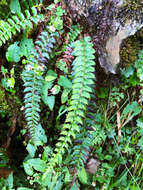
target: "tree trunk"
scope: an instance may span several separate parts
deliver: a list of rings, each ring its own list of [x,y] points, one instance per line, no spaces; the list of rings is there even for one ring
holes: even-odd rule
[[[71,13],[73,19],[81,23],[84,27],[87,26],[88,30],[93,37],[96,50],[100,64],[104,68],[106,72],[110,72],[114,74],[116,73],[117,66],[120,61],[120,57],[119,53],[121,44],[123,40],[130,36],[135,34],[139,29],[143,27],[143,0],[65,0],[68,8]]]

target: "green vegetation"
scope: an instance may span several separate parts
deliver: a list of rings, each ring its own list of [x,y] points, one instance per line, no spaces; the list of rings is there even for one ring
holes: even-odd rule
[[[140,47],[137,52],[131,48],[132,52],[136,52],[134,56],[131,61],[127,59],[126,53],[121,51],[121,60],[127,60],[126,65],[122,64],[118,78],[114,78],[109,80],[109,76],[99,69],[99,67],[92,39],[85,29],[77,23],[73,22],[66,11],[63,1],[56,0],[52,1],[32,0],[13,0],[9,1],[3,0],[0,4],[0,46],[1,51],[0,58],[0,140],[1,144],[0,153],[0,189],[5,190],[81,190],[112,190],[116,189],[123,190],[143,190],[143,115],[142,111],[143,105],[143,51]],[[2,6],[5,6],[5,12],[2,12]],[[133,39],[130,37],[129,45]]]

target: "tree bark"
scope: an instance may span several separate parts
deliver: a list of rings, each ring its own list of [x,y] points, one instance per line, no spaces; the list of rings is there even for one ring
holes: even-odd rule
[[[123,40],[130,36],[135,34],[137,31],[143,27],[143,0],[65,0],[68,8],[71,13],[73,19],[81,23],[84,27],[86,26],[93,38],[100,65],[104,68],[106,72],[110,72],[114,74],[116,73],[117,66],[120,61],[120,57],[119,53],[121,44]]]

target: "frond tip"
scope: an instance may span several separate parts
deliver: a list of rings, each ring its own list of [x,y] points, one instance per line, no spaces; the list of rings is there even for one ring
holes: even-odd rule
[[[49,34],[46,27],[45,31],[41,32],[40,36],[38,38],[35,43],[35,48],[31,54],[32,54],[26,62],[27,64],[22,74],[22,78],[24,82],[24,86],[25,88],[24,92],[25,94],[24,98],[25,108],[25,116],[27,123],[27,128],[30,132],[30,134],[32,137],[32,141],[34,145],[38,146],[36,138],[37,134],[36,135],[37,128],[39,125],[40,120],[40,116],[39,114],[41,110],[40,109],[41,93],[44,79],[43,78],[43,74],[45,70],[45,66],[44,64],[49,58],[52,51],[51,49],[54,47],[54,43],[56,42],[54,37],[53,34]]]

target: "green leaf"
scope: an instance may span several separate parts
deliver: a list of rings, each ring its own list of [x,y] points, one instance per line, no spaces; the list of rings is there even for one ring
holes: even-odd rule
[[[59,109],[58,113],[57,120],[67,111],[67,107],[64,105],[62,105]]]
[[[104,159],[107,160],[112,160],[112,156],[110,155],[106,155]]]
[[[88,179],[87,174],[84,167],[80,168],[76,171],[78,172],[78,177],[79,179],[82,184],[88,184]]]
[[[46,172],[43,174],[42,179],[42,185],[45,186],[50,186],[51,182],[52,175],[52,171],[51,168],[48,168]]]
[[[3,64],[1,67],[1,72],[4,74],[8,73],[8,70],[4,68]]]
[[[52,152],[52,148],[50,146],[46,146],[45,148],[44,146],[44,151],[42,155],[42,160],[47,161]]]
[[[33,39],[29,39],[25,36],[27,35],[24,35],[20,43],[21,56],[22,56],[28,57],[32,54],[30,53],[34,51],[34,46]]]
[[[49,70],[45,78],[46,81],[49,82],[55,80],[57,78],[57,74],[52,70]]]
[[[2,85],[6,90],[8,87],[7,78],[2,78],[1,81]]]
[[[20,13],[21,12],[21,8],[20,5],[19,0],[11,0],[10,3],[10,8],[11,12],[15,14],[16,13]]]
[[[51,10],[55,8],[55,4],[51,4],[45,9],[50,10]]]
[[[62,176],[60,177],[56,180],[56,183],[53,189],[54,190],[61,190],[63,184],[62,180]]]
[[[50,89],[51,88],[53,84],[52,81],[48,82],[49,81],[44,81],[41,94],[42,94],[42,98],[43,102],[47,105],[48,89]]]
[[[47,104],[52,112],[53,109],[55,104],[55,97],[53,96],[48,96],[47,99]]]
[[[128,78],[133,75],[134,71],[135,70],[133,66],[130,66],[126,68],[121,71],[121,74],[127,78]]]
[[[24,169],[26,173],[27,174],[31,176],[33,175],[33,169],[31,165],[30,166],[28,162],[25,162],[23,163]]]
[[[137,145],[139,146],[142,151],[143,151],[143,135],[139,140]]]
[[[29,142],[26,148],[32,158],[34,157],[36,150],[35,146],[34,146],[31,144]]]
[[[59,81],[58,79],[58,83],[61,87],[62,86],[65,88],[70,88],[71,90],[72,86],[72,85],[71,81],[67,78],[63,76],[60,76]]]
[[[47,142],[47,135],[46,137],[45,132],[41,125],[40,124],[36,127],[36,131],[34,139],[35,140],[34,144],[35,142],[35,146],[40,146],[41,144],[41,146],[45,143]]]
[[[63,105],[68,99],[68,95],[70,91],[69,89],[64,89],[64,91],[62,92],[61,101]]]
[[[143,135],[143,117],[139,118],[137,121],[138,131],[142,137]]]
[[[8,78],[7,83],[8,83],[8,87],[13,88],[14,88],[15,83],[15,79],[12,77],[10,78]]]
[[[13,67],[10,71],[10,74],[13,75],[14,75],[14,69]]]
[[[6,53],[6,57],[9,62],[19,62],[21,57],[20,55],[21,55],[20,47],[18,45],[19,42],[15,42],[14,44],[10,45]]]
[[[78,186],[77,186],[74,182],[72,186],[70,189],[71,190],[79,190]]]
[[[134,116],[138,115],[141,111],[141,109],[139,105],[135,100],[133,103],[132,101],[132,103],[127,105],[124,109],[122,113],[121,117],[124,118],[130,113],[132,113],[129,119],[131,120]]]
[[[8,189],[12,189],[13,187],[13,173],[11,173],[8,177],[5,182],[6,184],[7,187],[8,185]]]
[[[106,88],[102,88],[102,87],[98,90],[100,91],[96,91],[97,95],[99,98],[103,98],[103,99],[107,97],[108,97],[108,89]]]
[[[71,180],[71,176],[69,171],[68,168],[64,168],[65,176],[64,181],[66,182],[64,183],[69,183]]]
[[[33,16],[35,16],[36,18],[37,13],[37,9],[34,7],[31,8]]]
[[[25,162],[24,163],[24,167],[25,171],[28,175],[32,176],[34,172],[33,168],[38,171],[41,172],[43,172],[45,170],[46,166],[46,165],[45,161],[44,161],[39,158],[34,158],[36,159],[30,159]]]
[[[46,166],[46,165],[45,161],[44,161],[39,158],[34,158],[36,159],[31,159],[26,162],[36,170],[42,172],[45,170]]]
[[[65,12],[64,8],[63,10],[61,6],[58,6],[56,10],[56,15],[59,16],[63,16],[63,15]]]

